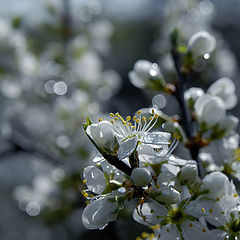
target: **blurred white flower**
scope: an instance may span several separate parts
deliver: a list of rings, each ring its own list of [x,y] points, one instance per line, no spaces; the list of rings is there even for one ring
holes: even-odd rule
[[[204,95],[204,91],[201,88],[193,87],[185,91],[184,95],[185,101],[193,101],[193,103],[200,97]]]
[[[133,70],[129,72],[129,78],[131,83],[135,86],[139,88],[143,88],[147,86],[152,78],[153,81],[154,80],[158,80],[163,78],[160,70],[158,65],[156,63],[152,63],[146,60],[138,60],[134,65]]]
[[[194,105],[194,110],[195,108],[197,118],[200,123],[204,122],[205,123],[210,127],[214,126],[216,124],[220,123],[225,117],[226,112],[225,105],[223,101],[220,97],[216,96],[213,96],[206,94],[201,97],[197,99],[196,103]]]
[[[216,46],[216,40],[214,36],[209,33],[205,31],[201,31],[194,34],[193,34],[189,40],[188,44],[188,48],[192,53],[194,57],[204,56],[204,54],[209,54],[209,55],[215,50]]]
[[[235,86],[235,85],[231,79],[227,78],[221,78],[213,83],[208,89],[207,93],[214,96],[219,96],[224,102],[225,106],[227,110],[230,109],[234,108],[236,105],[238,100],[235,92],[236,91]]]

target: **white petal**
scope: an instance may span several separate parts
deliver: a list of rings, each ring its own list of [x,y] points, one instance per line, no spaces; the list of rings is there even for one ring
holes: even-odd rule
[[[107,198],[102,198],[93,202],[86,206],[87,207],[83,210],[82,217],[82,222],[85,228],[90,229],[97,229],[105,226],[108,222],[113,220],[115,215],[114,212],[117,207],[117,206],[116,202],[112,203],[113,202],[109,202]]]
[[[169,225],[164,226],[160,229],[156,231],[155,230],[155,234],[158,240],[181,240],[181,238],[180,234],[175,225],[171,224],[167,224]]]
[[[128,139],[121,143],[118,150],[118,157],[120,160],[125,158],[131,155],[135,149],[137,144],[138,139],[137,137],[133,137],[133,138]]]
[[[166,143],[168,146],[169,142],[170,137],[171,139],[171,134],[166,132],[145,132],[141,140],[143,143],[148,144],[160,145],[163,144],[165,145]]]
[[[84,170],[83,175],[86,180],[86,184],[88,188],[89,189],[93,192],[97,194],[101,193],[105,188],[106,186],[106,181],[103,172],[99,169],[94,166],[89,166]]]
[[[185,222],[180,226],[182,226],[183,238],[186,240],[215,240],[214,236],[212,234],[207,228],[203,226],[198,222]]]
[[[145,202],[142,206],[140,205],[137,206],[138,212],[135,208],[133,215],[134,220],[144,225],[151,226],[158,224],[159,224],[162,219],[161,216],[165,217],[167,215],[167,211],[165,207],[156,202],[152,200],[151,201]]]

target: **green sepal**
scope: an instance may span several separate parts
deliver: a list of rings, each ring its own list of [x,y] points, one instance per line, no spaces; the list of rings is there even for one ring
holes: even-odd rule
[[[198,219],[198,218],[190,215],[186,215],[186,218],[191,221],[197,221]]]
[[[85,123],[84,122],[82,126],[83,126],[83,128],[85,131],[85,133],[88,126],[90,126],[92,124],[92,121],[91,120],[90,117],[88,117],[86,118],[86,122]],[[88,134],[86,133],[86,134]]]
[[[178,223],[177,222],[176,226],[179,232],[182,233],[182,229],[180,224]]]
[[[162,226],[167,226],[165,225],[169,224],[169,220],[170,219],[166,218],[160,222],[161,227]]]

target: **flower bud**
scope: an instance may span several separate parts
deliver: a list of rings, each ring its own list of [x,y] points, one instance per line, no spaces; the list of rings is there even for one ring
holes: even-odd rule
[[[179,180],[183,183],[188,184],[194,183],[196,180],[198,174],[198,170],[197,165],[191,164],[187,164],[186,166],[182,167],[182,168],[179,173],[178,176]]]
[[[150,172],[145,168],[136,168],[132,171],[131,178],[133,182],[136,186],[143,187],[150,183],[152,179]]]
[[[225,117],[226,111],[225,106],[223,101],[220,97],[208,95],[209,94],[206,94],[201,97],[197,99],[196,103],[194,105],[194,110],[195,108],[197,118],[200,123],[203,122],[204,122],[208,125],[207,126],[211,127],[223,120]]]
[[[229,183],[227,176],[220,172],[213,172],[209,174],[202,180],[202,183],[201,190],[208,190],[208,193],[206,194],[208,197],[216,199],[218,197],[224,196],[227,190]]]
[[[235,107],[237,103],[237,96],[235,92],[236,88],[235,85],[231,79],[224,77],[226,78],[222,78],[214,82],[208,89],[208,94],[216,96],[219,96],[224,102],[226,109],[231,109]]]
[[[178,191],[171,187],[163,186],[165,187],[162,187],[157,190],[152,192],[154,199],[158,201],[159,202],[166,204],[173,204],[179,202],[180,198],[180,193]]]
[[[158,66],[156,63],[152,63],[148,61],[144,60],[138,60],[135,64],[133,69],[134,70],[129,73],[129,78],[131,83],[135,86],[139,88],[143,88],[147,86],[150,80],[155,80],[163,79],[162,75]]]
[[[185,101],[190,102],[188,101],[192,101],[193,103],[200,97],[204,95],[204,91],[201,88],[193,87],[185,91],[184,96]]]
[[[101,121],[101,122],[96,124],[92,124],[87,127],[86,132],[92,139],[96,144],[98,147],[103,148],[109,151],[113,151],[117,148],[118,144],[114,135],[114,132],[113,127],[111,123],[107,121]]]
[[[205,31],[200,31],[202,32],[198,32],[192,35],[188,43],[188,48],[192,53],[194,58],[195,57],[199,57],[204,55],[205,54],[210,54],[215,50],[216,46],[216,40],[214,36],[209,33]]]

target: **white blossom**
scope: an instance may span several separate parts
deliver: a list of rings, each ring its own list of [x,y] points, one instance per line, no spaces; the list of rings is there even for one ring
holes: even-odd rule
[[[188,45],[188,49],[192,52],[194,57],[197,57],[202,56],[205,54],[210,54],[215,50],[216,46],[216,40],[214,36],[209,33],[205,31],[201,31],[194,34],[193,34],[189,40]]]
[[[210,127],[214,126],[216,124],[220,123],[225,117],[226,112],[225,105],[223,101],[220,97],[216,96],[213,96],[206,94],[201,97],[197,99],[196,103],[194,104],[194,108],[196,112],[197,118],[200,123],[205,123]]]
[[[214,82],[208,89],[207,93],[214,96],[219,96],[223,101],[225,105],[226,109],[231,109],[235,107],[238,101],[237,96],[235,92],[236,91],[235,86],[235,85],[231,79],[229,78],[223,77],[225,78],[221,78]]]
[[[115,139],[114,131],[113,128],[112,124],[108,121],[102,121],[96,124],[91,124],[91,125],[87,127],[86,132],[92,139],[100,148],[104,148],[110,151],[114,151],[117,146]]]
[[[133,69],[134,70],[129,72],[129,78],[132,84],[135,86],[139,88],[143,88],[147,86],[150,79],[162,79],[162,75],[158,66],[156,63],[152,63],[146,60],[138,60],[134,65]]]

